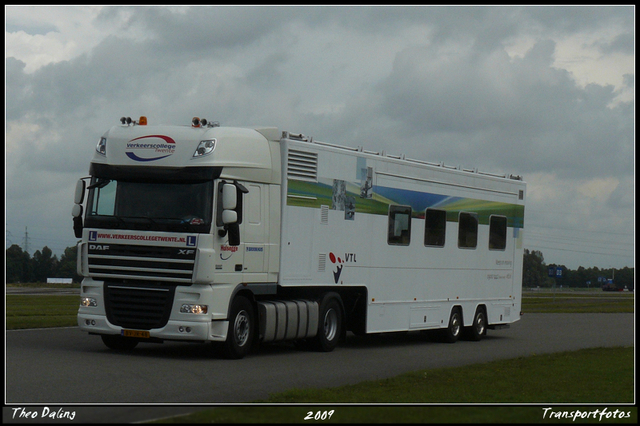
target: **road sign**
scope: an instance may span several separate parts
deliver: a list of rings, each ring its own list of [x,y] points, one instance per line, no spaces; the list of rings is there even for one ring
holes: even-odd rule
[[[562,278],[563,276],[564,268],[560,266],[549,266],[548,269],[548,276],[552,278]]]

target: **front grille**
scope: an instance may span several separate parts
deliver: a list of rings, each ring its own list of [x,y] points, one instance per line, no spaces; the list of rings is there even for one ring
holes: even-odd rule
[[[167,323],[171,312],[176,286],[152,286],[141,283],[129,285],[114,283],[105,283],[104,290],[105,307],[108,321],[118,327],[147,330],[164,327]]]
[[[172,247],[107,244],[109,245],[89,244],[88,251],[88,261],[89,273],[92,277],[105,278],[134,279],[190,283],[193,275],[196,253],[196,249],[187,249]]]

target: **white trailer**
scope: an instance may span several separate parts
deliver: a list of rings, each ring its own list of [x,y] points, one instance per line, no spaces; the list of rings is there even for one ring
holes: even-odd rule
[[[519,176],[490,174],[325,143],[272,128],[226,128],[196,118],[191,126],[146,126],[146,117],[137,122],[124,119],[101,137],[87,177],[78,181],[73,212],[75,233],[78,238],[78,271],[83,277],[78,323],[82,330],[101,336],[106,345],[115,349],[131,349],[140,342],[183,341],[220,342],[228,358],[243,358],[256,343],[299,339],[322,351],[332,351],[349,330],[357,334],[439,329],[447,341],[455,342],[464,331],[473,340],[480,340],[488,328],[506,327],[520,318],[523,250],[522,245],[526,185]]]

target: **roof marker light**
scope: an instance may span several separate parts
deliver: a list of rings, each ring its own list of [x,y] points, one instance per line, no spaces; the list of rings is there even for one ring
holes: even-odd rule
[[[145,116],[141,116],[138,123],[140,125],[147,125],[147,117]]]
[[[106,145],[107,139],[103,137],[102,137],[96,146],[96,152],[104,156],[106,156]]]

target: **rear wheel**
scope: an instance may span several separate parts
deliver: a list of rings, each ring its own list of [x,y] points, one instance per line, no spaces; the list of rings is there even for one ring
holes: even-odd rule
[[[463,322],[462,321],[462,314],[460,308],[456,307],[452,310],[449,321],[448,326],[444,331],[444,340],[448,343],[455,343],[460,336],[462,329]]]
[[[138,345],[138,340],[118,335],[101,335],[102,340],[105,345],[109,348],[115,350],[122,351],[126,351],[134,349]]]
[[[481,340],[486,333],[487,324],[486,315],[483,307],[478,307],[474,317],[473,324],[469,327],[468,332],[469,339],[476,341]]]
[[[232,303],[229,319],[229,325],[226,342],[224,343],[223,352],[226,358],[233,359],[239,359],[244,357],[250,352],[255,332],[255,316],[253,306],[249,300],[241,296],[237,296]]]
[[[313,349],[324,352],[331,352],[337,345],[342,332],[343,320],[342,307],[337,294],[328,293],[324,296],[320,304],[319,311],[319,321],[317,334],[312,341]]]

